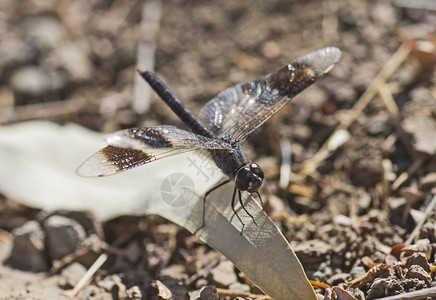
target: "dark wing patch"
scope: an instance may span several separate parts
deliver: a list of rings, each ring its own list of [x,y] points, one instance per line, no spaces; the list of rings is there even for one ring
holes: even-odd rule
[[[154,127],[134,128],[116,132],[107,136],[106,139],[109,145],[99,151],[89,158],[77,169],[77,173],[81,176],[88,177],[95,177],[115,174],[159,159],[184,153],[189,151],[203,149],[209,150],[214,149],[233,151],[235,150],[231,145],[223,141],[216,141],[200,135],[180,129],[176,127],[163,125]]]
[[[119,131],[109,135],[106,138],[107,143],[113,146],[121,148],[142,150],[146,152],[151,148],[157,149],[158,148],[189,149],[222,149],[233,150],[230,144],[221,141],[217,141],[191,132],[180,129],[174,126],[164,125],[153,127],[134,128]]]
[[[85,161],[76,171],[78,175],[85,177],[98,177],[112,175],[139,166],[152,162],[159,159],[180,154],[186,152],[193,150],[191,149],[154,149],[148,152],[147,153],[141,150],[120,148],[109,145],[97,152]]]
[[[155,156],[146,153],[140,150],[132,149],[127,149],[119,148],[109,145],[101,150],[101,154],[104,155],[105,159],[112,164],[113,167],[117,168],[117,171],[123,171],[155,160]]]
[[[283,67],[276,71],[258,80],[248,82],[242,85],[237,85],[222,92],[216,97],[208,102],[202,109],[199,116],[201,121],[219,138],[228,141],[240,141],[260,126],[265,122],[295,96],[329,71],[339,59],[341,55],[340,49],[331,47],[322,49],[299,58],[293,63]]]

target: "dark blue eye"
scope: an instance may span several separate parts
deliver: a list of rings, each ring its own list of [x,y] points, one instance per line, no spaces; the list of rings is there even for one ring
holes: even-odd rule
[[[241,167],[237,172],[235,179],[235,183],[237,188],[242,191],[246,191],[249,187],[250,182],[252,174],[252,173],[249,167],[247,166],[243,166],[245,167]]]
[[[250,163],[250,168],[252,173],[256,174],[258,176],[263,180],[264,178],[264,173],[262,169],[261,170],[260,166],[254,163],[252,163],[251,165]]]
[[[251,193],[255,192],[259,189],[262,184],[264,176],[263,172],[257,164],[249,164],[251,165],[246,165],[240,168],[237,172],[235,178],[235,183],[237,188],[242,191],[247,191]]]

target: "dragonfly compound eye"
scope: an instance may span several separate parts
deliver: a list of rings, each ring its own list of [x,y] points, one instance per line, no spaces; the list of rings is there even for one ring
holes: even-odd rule
[[[262,169],[261,170],[260,166],[254,163],[252,163],[250,164],[250,168],[252,172],[252,173],[256,175],[262,180],[264,179],[264,173]]]
[[[242,191],[247,191],[250,193],[256,192],[262,184],[263,180],[263,172],[257,164],[251,164],[241,167],[238,171],[235,178],[235,183],[237,188]]]

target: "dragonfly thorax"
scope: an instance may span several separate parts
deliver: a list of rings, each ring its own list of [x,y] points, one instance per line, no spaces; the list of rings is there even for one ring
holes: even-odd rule
[[[264,174],[260,166],[254,163],[245,164],[240,167],[236,173],[235,179],[235,183],[237,188],[242,191],[247,191],[250,193],[258,192],[257,191],[262,184],[264,178]]]

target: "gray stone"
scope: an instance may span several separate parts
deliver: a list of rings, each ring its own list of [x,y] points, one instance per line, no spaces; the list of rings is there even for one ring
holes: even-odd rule
[[[20,34],[26,42],[27,42],[38,48],[39,50],[44,51],[58,47],[61,43],[67,36],[67,32],[64,26],[57,19],[44,16],[37,16],[25,19],[19,26]]]
[[[249,285],[238,282],[234,282],[229,286],[229,290],[232,291],[234,291],[240,293],[249,293],[250,291],[250,287]]]
[[[62,70],[63,73],[57,75],[67,75],[67,80],[75,82],[82,82],[90,79],[92,72],[92,65],[89,58],[90,50],[85,41],[76,41],[74,42],[67,42],[63,43],[56,48],[50,57],[48,57],[44,64],[53,74]],[[57,85],[62,86],[62,81]]]
[[[431,172],[422,177],[420,180],[422,187],[422,189],[427,190],[428,190],[436,186],[436,172]]]
[[[218,300],[217,292],[216,287],[208,285],[210,286],[205,286],[200,292],[200,300]]]
[[[295,253],[303,264],[311,264],[316,263],[318,264],[326,260],[328,255],[332,253],[332,248],[329,244],[317,239],[312,240],[304,241],[293,247]]]
[[[58,260],[71,253],[78,249],[85,238],[86,234],[82,226],[77,222],[75,220],[60,216],[55,215],[48,218],[44,223],[44,227],[47,238],[47,247],[49,256],[51,260]]]
[[[229,261],[222,261],[217,267],[212,270],[210,274],[215,285],[219,287],[226,288],[232,284],[233,283],[237,281],[237,278],[235,273],[233,264]]]
[[[123,298],[125,297],[126,287],[123,283],[119,275],[117,274],[112,274],[114,275],[109,275],[100,280],[97,285],[102,288],[103,288],[107,291],[114,293],[114,291],[117,291],[118,297],[119,298]]]
[[[432,155],[436,154],[436,122],[432,116],[422,115],[414,115],[409,117],[402,122],[403,127],[406,132],[413,136],[413,145],[415,150]]]
[[[387,287],[390,281],[389,279],[385,278],[378,278],[376,279],[375,279],[371,285],[371,286],[367,293],[367,299],[372,299],[381,298],[385,296]]]
[[[50,79],[47,75],[42,69],[35,67],[24,67],[15,71],[12,75],[10,81],[11,86],[14,91],[19,93],[33,96],[37,96],[42,95],[46,93],[51,90],[51,86]]]
[[[431,277],[421,266],[417,265],[412,265],[408,270],[405,276],[406,278],[410,278],[412,279],[414,278],[425,282],[425,283],[429,288],[431,285],[432,279]]]
[[[417,265],[427,272],[431,272],[431,269],[429,264],[424,253],[416,253],[412,255],[412,256],[408,261],[406,266],[407,268],[411,268],[413,265]]]
[[[28,271],[37,272],[42,272],[47,271],[49,267],[45,252],[44,241],[44,234],[38,222],[34,221],[29,221],[22,226],[12,231],[13,239],[13,244],[11,252],[6,262],[8,264],[15,268]]]
[[[143,299],[143,294],[141,290],[138,286],[135,285],[130,288],[126,290],[126,294],[128,298],[128,299],[135,300],[139,300]],[[145,298],[145,295],[144,296]]]
[[[71,289],[75,286],[85,274],[87,270],[84,266],[79,263],[75,262],[63,269],[61,273],[61,277],[58,285],[65,289]]]
[[[17,66],[29,63],[36,57],[36,51],[29,44],[22,41],[19,37],[12,33],[9,33],[7,36],[3,35],[0,38],[0,74],[3,69],[12,68]]]

